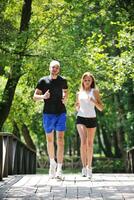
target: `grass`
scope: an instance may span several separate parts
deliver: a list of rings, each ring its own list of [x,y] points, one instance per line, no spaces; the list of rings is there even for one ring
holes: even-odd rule
[[[37,168],[36,170],[36,174],[48,174],[48,169],[44,168]]]
[[[80,169],[74,169],[66,168],[68,169],[63,169],[63,173],[66,174],[71,173],[69,174],[74,173],[78,173],[82,170]],[[36,170],[36,174],[48,174],[48,169],[46,168],[37,168]]]

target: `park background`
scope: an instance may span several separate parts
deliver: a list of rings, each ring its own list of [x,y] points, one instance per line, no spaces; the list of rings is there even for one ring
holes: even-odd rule
[[[43,102],[33,102],[33,95],[37,82],[42,76],[48,75],[49,62],[53,59],[59,60],[61,64],[61,75],[65,76],[68,81],[69,91],[69,96],[67,104],[67,130],[65,136],[65,150],[64,169],[79,169],[81,164],[80,161],[80,143],[75,124],[76,117],[75,104],[76,93],[79,89],[81,76],[84,72],[89,71],[94,74],[98,88],[100,89],[101,96],[104,106],[104,111],[101,113],[97,111],[98,125],[94,146],[93,172],[127,172],[127,167],[126,160],[127,152],[134,144],[134,72],[133,59],[134,55],[133,46],[133,30],[134,14],[133,16],[134,2],[131,0],[80,0],[52,0],[21,0],[17,1],[13,0],[1,0],[0,9],[0,132],[12,133],[31,148],[37,150],[37,168],[48,168],[48,162],[44,132],[42,125],[42,116]]]

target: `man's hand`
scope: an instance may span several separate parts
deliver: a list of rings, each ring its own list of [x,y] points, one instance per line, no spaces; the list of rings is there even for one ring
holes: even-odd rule
[[[34,94],[33,99],[36,101],[44,100],[45,99],[49,99],[50,97],[50,93],[48,89],[45,93],[46,94],[42,94],[42,91],[38,89],[36,89]]]
[[[48,89],[43,96],[42,94],[42,99],[49,99],[50,97],[50,93]]]

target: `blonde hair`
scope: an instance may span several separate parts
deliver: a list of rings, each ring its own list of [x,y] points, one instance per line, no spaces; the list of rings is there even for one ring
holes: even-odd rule
[[[85,89],[84,86],[83,82],[85,81],[83,81],[86,76],[90,76],[92,79],[91,89],[92,88],[96,88],[96,85],[94,76],[89,72],[85,72],[82,76],[81,81],[80,90],[84,90]]]
[[[60,67],[60,65],[59,61],[55,60],[52,60],[50,63],[50,68],[56,65]]]

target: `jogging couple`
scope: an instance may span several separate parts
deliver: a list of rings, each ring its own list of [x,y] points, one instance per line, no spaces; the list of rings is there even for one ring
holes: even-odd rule
[[[50,178],[55,178],[62,179],[62,170],[64,151],[64,134],[66,127],[66,109],[65,104],[67,100],[68,93],[68,89],[67,80],[60,75],[60,63],[53,59],[50,63],[49,70],[50,72],[49,76],[42,77],[38,82],[34,94],[33,99],[37,101],[44,100],[43,119],[43,125],[46,137],[48,155],[50,160],[49,175]],[[81,154],[82,168],[82,176],[90,178],[92,177],[92,167],[93,147],[93,143],[96,129],[97,125],[95,107],[102,112],[103,106],[100,97],[99,92],[95,86],[95,80],[92,74],[87,72],[82,75],[81,82],[80,90],[77,94],[76,103],[77,114],[77,118],[76,122],[81,142],[80,150]],[[55,131],[57,134],[57,150],[56,154],[57,162],[55,160],[54,136]]]

